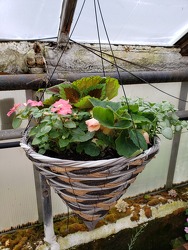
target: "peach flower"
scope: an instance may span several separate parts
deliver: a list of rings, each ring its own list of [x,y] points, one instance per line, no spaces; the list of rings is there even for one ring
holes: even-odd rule
[[[88,128],[89,133],[90,132],[97,131],[100,129],[100,125],[99,121],[94,118],[90,119],[86,121],[85,122]]]
[[[145,139],[147,144],[150,144],[149,135],[147,132],[143,132],[143,135]]]

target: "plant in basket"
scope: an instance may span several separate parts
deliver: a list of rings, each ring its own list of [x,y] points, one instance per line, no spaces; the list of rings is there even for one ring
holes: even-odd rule
[[[83,78],[72,83],[63,83],[47,89],[47,93],[51,94],[51,97],[43,101],[35,101],[29,100],[23,105],[17,104],[8,112],[8,116],[15,112],[16,114],[13,120],[13,128],[18,128],[21,124],[23,119],[34,118],[34,123],[28,134],[32,146],[41,154],[48,154],[64,158],[73,158],[77,157],[80,160],[108,158],[121,156],[130,157],[138,155],[152,145],[154,137],[158,134],[162,134],[168,139],[172,139],[174,131],[180,131],[183,127],[187,127],[187,122],[178,120],[175,108],[169,103],[165,101],[159,104],[146,102],[141,99],[134,100],[122,98],[119,102],[108,101],[117,95],[119,86],[118,80],[113,78],[104,78],[97,76],[92,77]]]
[[[37,101],[29,100],[24,104],[17,104],[8,112],[8,116],[15,113],[13,120],[13,128],[19,127],[24,119],[33,118],[32,126],[26,133],[21,141],[21,145],[26,152],[26,155],[30,158],[42,173],[46,171],[53,173],[54,177],[48,179],[49,184],[54,187],[60,196],[75,213],[82,217],[86,224],[91,229],[101,219],[122,195],[129,186],[135,179],[137,175],[159,150],[159,139],[156,135],[161,134],[168,139],[172,139],[174,132],[188,127],[187,121],[180,121],[176,114],[176,110],[173,105],[165,101],[158,103],[147,102],[139,98],[135,100],[123,97],[117,102],[109,101],[118,95],[119,84],[117,79],[108,77],[93,76],[80,79],[71,83],[65,82],[47,89],[46,92],[49,96],[44,100]]]

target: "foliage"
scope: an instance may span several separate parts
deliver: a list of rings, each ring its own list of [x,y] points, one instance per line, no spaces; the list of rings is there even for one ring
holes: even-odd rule
[[[145,228],[148,224],[149,223],[144,223],[146,224],[141,225],[139,229],[137,229],[135,235],[134,234],[131,238],[131,241],[129,245],[128,243],[128,250],[132,250],[134,247],[135,243],[137,239],[140,235],[141,234],[143,233]]]
[[[67,156],[71,154],[80,156],[87,155],[92,159],[99,158],[103,158],[105,155],[113,152],[113,156],[122,156],[129,157],[137,155],[144,151],[152,144],[154,136],[161,134],[168,139],[172,139],[174,132],[181,131],[182,128],[187,128],[188,125],[186,121],[180,121],[176,115],[176,111],[173,105],[165,101],[161,103],[155,103],[147,102],[142,99],[135,100],[122,98],[119,102],[109,101],[118,94],[119,83],[117,79],[106,77],[94,76],[80,79],[71,83],[62,83],[48,89],[47,92],[51,96],[43,101],[36,101],[28,100],[25,105],[15,104],[13,108],[8,112],[8,116],[15,112],[16,114],[13,120],[13,127],[18,128],[24,119],[33,118],[34,123],[29,133],[30,140],[32,144],[39,153],[46,154],[53,151],[58,155],[63,154]]]
[[[186,215],[187,217],[184,230],[185,232],[185,238],[188,242],[188,209],[186,209]]]

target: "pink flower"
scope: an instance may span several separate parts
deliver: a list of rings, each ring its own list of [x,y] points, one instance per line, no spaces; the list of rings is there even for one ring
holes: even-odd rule
[[[21,104],[19,103],[17,104],[15,104],[10,110],[7,114],[7,116],[9,116],[13,113],[17,111],[16,110],[20,107]]]
[[[59,114],[63,115],[72,114],[72,107],[69,103],[69,100],[65,100],[61,99],[60,100],[55,102],[52,106],[53,108],[50,110],[53,112],[57,112]]]
[[[184,230],[188,235],[188,227],[185,227]]]
[[[97,131],[100,129],[100,125],[99,121],[94,118],[90,119],[86,121],[85,122],[88,128],[89,133],[90,132]]]
[[[29,99],[26,104],[26,106],[29,105],[33,107],[38,106],[43,106],[43,105],[42,101],[34,101]]]

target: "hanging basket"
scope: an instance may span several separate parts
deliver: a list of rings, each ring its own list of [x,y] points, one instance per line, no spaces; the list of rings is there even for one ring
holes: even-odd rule
[[[98,221],[104,217],[111,207],[115,205],[116,201],[124,194],[126,189],[135,181],[137,175],[142,172],[146,164],[158,153],[159,149],[160,139],[155,136],[153,146],[139,155],[133,158],[128,158],[122,157],[106,160],[84,161],[62,160],[64,159],[53,158],[39,154],[32,149],[31,145],[27,144],[27,136],[25,135],[22,139],[20,145],[25,151],[28,158],[33,162],[35,166],[46,179],[51,187],[53,187],[58,194],[67,205],[68,207],[72,209],[74,213],[81,217],[86,225],[90,230],[94,228]]]

